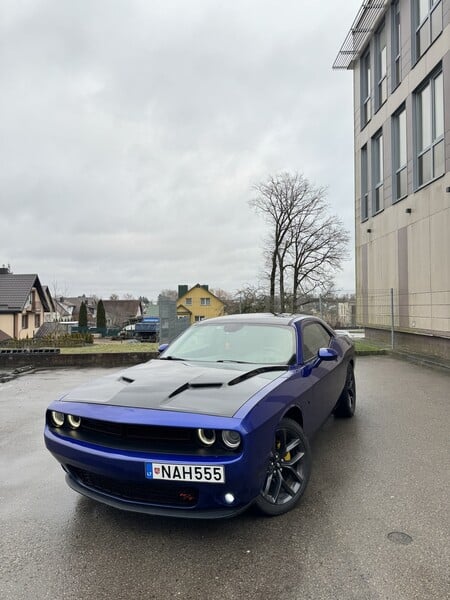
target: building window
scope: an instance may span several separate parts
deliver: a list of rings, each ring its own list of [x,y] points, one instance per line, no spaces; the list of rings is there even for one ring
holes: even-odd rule
[[[26,314],[24,315],[22,315],[22,326],[21,324],[22,329],[28,329],[28,315]]]
[[[370,54],[368,50],[361,59],[361,128],[365,127],[371,117],[371,77]]]
[[[400,4],[399,0],[396,0],[392,6],[392,43],[391,47],[392,51],[392,91],[401,83],[401,32],[400,9]]]
[[[372,178],[373,186],[372,209],[372,215],[380,212],[383,208],[383,138],[382,131],[379,131],[372,139]]]
[[[192,297],[187,298],[185,300],[185,304],[188,305],[192,305]]]
[[[40,319],[41,315],[39,314],[35,314],[35,320],[34,318],[35,324],[35,328],[39,328],[41,324],[41,320]]]
[[[367,220],[369,216],[368,191],[368,165],[367,144],[361,150],[361,221]]]
[[[442,7],[442,0],[414,0],[415,45],[415,62],[419,59],[440,34],[443,28]]]
[[[208,297],[204,298],[200,298],[200,304],[203,306],[209,306],[210,304],[210,298]]]
[[[427,81],[415,94],[416,128],[416,183],[418,187],[443,174],[445,170],[444,125],[444,107],[443,74],[441,71],[431,77]]]
[[[202,314],[201,316],[199,315],[200,316],[195,316],[195,322],[197,322],[201,321],[205,319],[205,318]]]
[[[393,201],[399,200],[407,195],[407,144],[406,121],[406,111],[404,105],[393,117],[393,126],[392,128],[393,136],[392,140],[393,144],[393,164],[394,168],[393,191]]]
[[[375,69],[376,91],[376,111],[386,101],[387,97],[387,57],[386,34],[385,24],[384,22],[376,34],[375,40],[376,54]]]

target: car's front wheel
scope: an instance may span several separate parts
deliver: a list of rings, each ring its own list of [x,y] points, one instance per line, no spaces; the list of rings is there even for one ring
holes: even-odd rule
[[[276,429],[274,443],[270,454],[266,476],[262,489],[256,501],[257,508],[266,515],[273,516],[280,515],[289,511],[294,507],[306,489],[311,469],[311,453],[308,441],[299,424],[292,419],[284,418],[280,422]]]

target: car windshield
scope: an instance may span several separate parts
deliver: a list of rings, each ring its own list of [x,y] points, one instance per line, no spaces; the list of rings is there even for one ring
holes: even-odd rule
[[[161,356],[162,359],[244,363],[259,364],[289,364],[295,357],[295,336],[294,329],[288,326],[243,323],[237,322],[218,323],[195,325],[191,326],[188,330],[172,343]]]

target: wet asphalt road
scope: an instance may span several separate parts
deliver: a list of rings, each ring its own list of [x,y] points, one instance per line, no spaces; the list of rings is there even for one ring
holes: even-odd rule
[[[285,516],[269,519],[260,517],[251,511],[233,520],[200,522],[151,517],[119,511],[83,498],[66,486],[61,468],[45,449],[42,440],[43,416],[46,405],[63,391],[88,379],[109,372],[105,369],[57,370],[28,375],[0,385],[0,600],[85,599],[131,600],[179,598],[197,600],[275,599],[280,600],[332,599],[385,600],[445,599],[450,591],[449,477],[450,384],[449,375],[386,357],[359,358],[357,365],[358,413],[352,421],[328,421],[312,442],[314,465],[309,488],[297,508]],[[393,532],[406,533],[413,541],[397,536],[387,536]]]

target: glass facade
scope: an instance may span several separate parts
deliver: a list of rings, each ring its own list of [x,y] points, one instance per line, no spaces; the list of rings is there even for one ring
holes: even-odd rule
[[[399,0],[396,0],[392,6],[392,41],[391,45],[392,53],[392,91],[398,86],[401,81],[402,76],[401,71],[401,31],[400,8]]]
[[[393,116],[393,161],[394,165],[393,188],[393,201],[399,200],[407,195],[407,141],[406,118],[406,111],[404,107]]]
[[[373,186],[372,209],[372,215],[382,211],[384,202],[383,197],[384,167],[383,162],[383,136],[380,130],[372,139],[372,178]]]
[[[440,34],[443,28],[442,0],[413,0],[414,7],[413,12],[415,31],[415,44],[414,57],[416,61],[419,59]]]
[[[371,117],[371,75],[370,52],[368,52],[361,58],[361,127],[363,128],[367,124]]]
[[[376,95],[376,110],[387,100],[387,53],[386,30],[384,22],[383,24],[376,34],[376,80],[377,84]]]
[[[417,175],[416,182],[419,187],[431,180],[443,174],[445,170],[444,125],[444,104],[443,73],[439,72],[431,77],[415,94],[416,122],[416,163]]]
[[[369,216],[368,191],[368,165],[367,144],[361,150],[361,221],[367,220]]]

